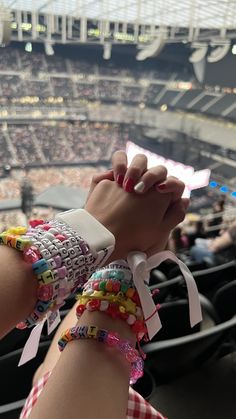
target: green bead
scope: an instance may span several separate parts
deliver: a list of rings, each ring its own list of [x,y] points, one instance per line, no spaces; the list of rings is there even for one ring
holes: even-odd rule
[[[121,284],[121,288],[120,291],[124,293],[126,293],[129,287],[127,284]]]
[[[99,290],[105,291],[106,289],[106,281],[101,281],[99,284]]]
[[[124,272],[120,271],[118,271],[117,274],[116,278],[120,280],[123,280],[124,278]]]

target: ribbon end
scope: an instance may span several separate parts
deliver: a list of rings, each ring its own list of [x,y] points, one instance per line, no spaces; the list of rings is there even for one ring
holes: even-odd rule
[[[45,322],[45,318],[44,320],[34,327],[30,334],[30,335],[23,349],[20,360],[19,359],[18,367],[22,366],[23,365],[35,357],[37,353],[39,345],[40,338],[43,326]]]

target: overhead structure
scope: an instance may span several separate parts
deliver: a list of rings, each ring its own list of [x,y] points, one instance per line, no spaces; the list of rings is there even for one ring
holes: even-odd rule
[[[183,0],[179,3],[174,0],[120,0],[118,4],[116,0],[4,0],[3,4],[12,12],[13,17],[12,26],[12,39],[23,41],[32,41],[62,43],[105,43],[150,44],[156,40],[161,27],[166,29],[166,43],[183,42],[195,42],[199,41],[210,43],[212,38],[227,39],[231,40],[236,37],[236,26],[235,1],[225,0],[218,1],[212,0]]]
[[[0,3],[0,45],[3,46],[4,46],[10,42],[11,36],[11,27],[12,17],[10,9],[7,6],[6,8],[4,4],[1,0]]]
[[[215,47],[208,56],[206,60],[210,63],[214,63],[219,61],[223,59],[228,53],[231,47],[231,43],[230,40],[226,40],[224,41],[223,41],[219,44],[218,45],[214,43],[211,44],[212,47]]]

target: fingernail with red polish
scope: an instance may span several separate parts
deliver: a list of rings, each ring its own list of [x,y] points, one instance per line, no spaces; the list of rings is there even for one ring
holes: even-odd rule
[[[128,178],[125,183],[124,188],[126,192],[133,192],[134,190],[135,182],[132,180],[134,179]]]
[[[116,178],[116,180],[119,186],[122,186],[124,180],[124,176],[120,174],[118,174]]]
[[[158,190],[162,190],[166,189],[166,184],[159,184],[161,185],[157,185],[156,188]]]

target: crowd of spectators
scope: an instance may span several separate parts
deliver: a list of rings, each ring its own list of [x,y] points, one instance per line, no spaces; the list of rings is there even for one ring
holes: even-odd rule
[[[17,125],[11,124],[6,127],[0,133],[1,152],[4,164],[23,165],[53,163],[58,163],[95,162],[101,160],[109,160],[114,150],[124,146],[128,139],[128,135],[117,125],[112,124],[79,122],[71,123],[65,121],[61,122],[29,125],[23,124]]]
[[[61,167],[56,167],[48,168],[48,167],[33,169],[29,169],[27,173],[27,177],[33,186],[35,195],[40,193],[51,186],[63,185],[66,186],[79,187],[88,191],[92,176],[105,170],[104,166],[99,165],[95,167],[91,166]],[[24,169],[15,170],[15,168],[8,177],[1,179],[0,186],[0,200],[11,199],[20,199],[20,194],[21,183],[24,176]]]
[[[0,52],[0,90],[1,96],[8,99],[29,96],[36,96],[43,98],[51,96],[76,99],[77,97],[94,100],[109,100],[136,103],[147,99],[149,103],[153,101],[155,97],[155,92],[159,87],[155,85],[155,80],[167,80],[174,75],[170,72],[161,70],[140,71],[136,69],[118,67],[109,62],[105,65],[98,65],[94,62],[73,58],[63,58],[59,56],[48,56],[40,52],[28,53],[22,50],[10,48],[2,48]],[[142,84],[143,78],[147,80],[146,86]],[[148,87],[149,82],[154,83]]]
[[[169,249],[180,256],[186,262],[207,263],[208,265],[221,264],[235,259],[236,255],[236,209],[229,203],[225,204],[225,196],[215,200],[212,207],[208,207],[206,216],[195,213],[189,213],[184,222],[173,230],[169,242]]]

